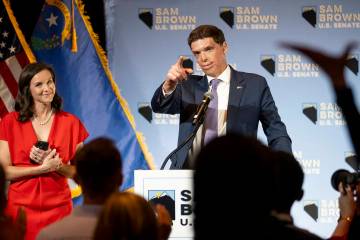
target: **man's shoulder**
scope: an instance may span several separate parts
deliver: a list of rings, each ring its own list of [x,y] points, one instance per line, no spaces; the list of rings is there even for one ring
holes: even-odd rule
[[[266,82],[266,79],[262,76],[258,74],[249,72],[238,71],[233,69],[232,72],[235,76],[236,77],[243,80],[260,81]]]
[[[258,74],[255,73],[245,72],[233,70],[232,73],[231,79],[236,81],[239,84],[244,84],[251,88],[252,89],[263,89],[267,87],[268,85],[266,79],[262,76]]]
[[[37,240],[48,239],[71,239],[80,238],[84,239],[91,236],[92,232],[96,225],[97,217],[86,218],[70,215],[54,223],[49,225],[40,231],[39,236],[38,234]]]

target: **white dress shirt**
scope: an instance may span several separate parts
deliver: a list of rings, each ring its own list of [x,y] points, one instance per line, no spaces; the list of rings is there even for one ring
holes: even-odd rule
[[[231,70],[229,66],[215,79],[221,80],[218,85],[217,89],[218,101],[218,136],[226,135],[227,113],[228,103],[230,86]],[[204,137],[203,124],[199,129],[194,140],[188,156],[189,165],[192,169],[194,160],[197,156],[201,149],[203,145],[203,139]],[[208,81],[210,87],[210,81],[215,77],[207,76]]]

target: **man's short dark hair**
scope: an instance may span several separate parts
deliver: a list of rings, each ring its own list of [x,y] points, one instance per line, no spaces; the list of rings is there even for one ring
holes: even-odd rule
[[[101,137],[93,140],[83,146],[75,155],[74,160],[76,167],[76,178],[80,183],[84,193],[91,197],[95,197],[102,195],[111,194],[118,186],[119,180],[117,179],[122,178],[122,161],[120,153],[111,139]]]
[[[200,39],[209,38],[209,37],[213,38],[214,42],[218,43],[219,44],[223,44],[225,41],[224,33],[220,29],[215,26],[211,25],[201,25],[196,28],[189,34],[188,40],[188,44],[191,48],[191,44],[195,41],[196,41]]]

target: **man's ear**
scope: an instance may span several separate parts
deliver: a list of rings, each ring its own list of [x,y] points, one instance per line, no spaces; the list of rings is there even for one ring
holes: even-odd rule
[[[222,45],[222,46],[224,49],[224,53],[227,54],[228,50],[228,45],[226,41],[224,41]]]

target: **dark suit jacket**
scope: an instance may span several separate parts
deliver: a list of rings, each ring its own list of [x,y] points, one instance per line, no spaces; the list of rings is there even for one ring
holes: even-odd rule
[[[284,151],[291,153],[291,141],[287,133],[286,128],[279,115],[265,78],[255,74],[235,71],[231,68],[231,74],[227,118],[227,125],[226,132],[240,134],[255,137],[257,136],[258,124],[260,120],[261,124],[267,137],[268,144],[272,149]],[[194,128],[192,124],[193,117],[198,105],[202,101],[204,93],[208,90],[208,82],[206,76],[190,75],[187,80],[178,85],[174,92],[165,98],[162,93],[162,85],[155,92],[151,103],[153,111],[157,113],[176,114],[180,114],[180,120],[178,144],[181,144],[192,132]],[[172,161],[171,169],[182,169],[186,159],[188,151],[192,144],[190,143],[178,152]]]

